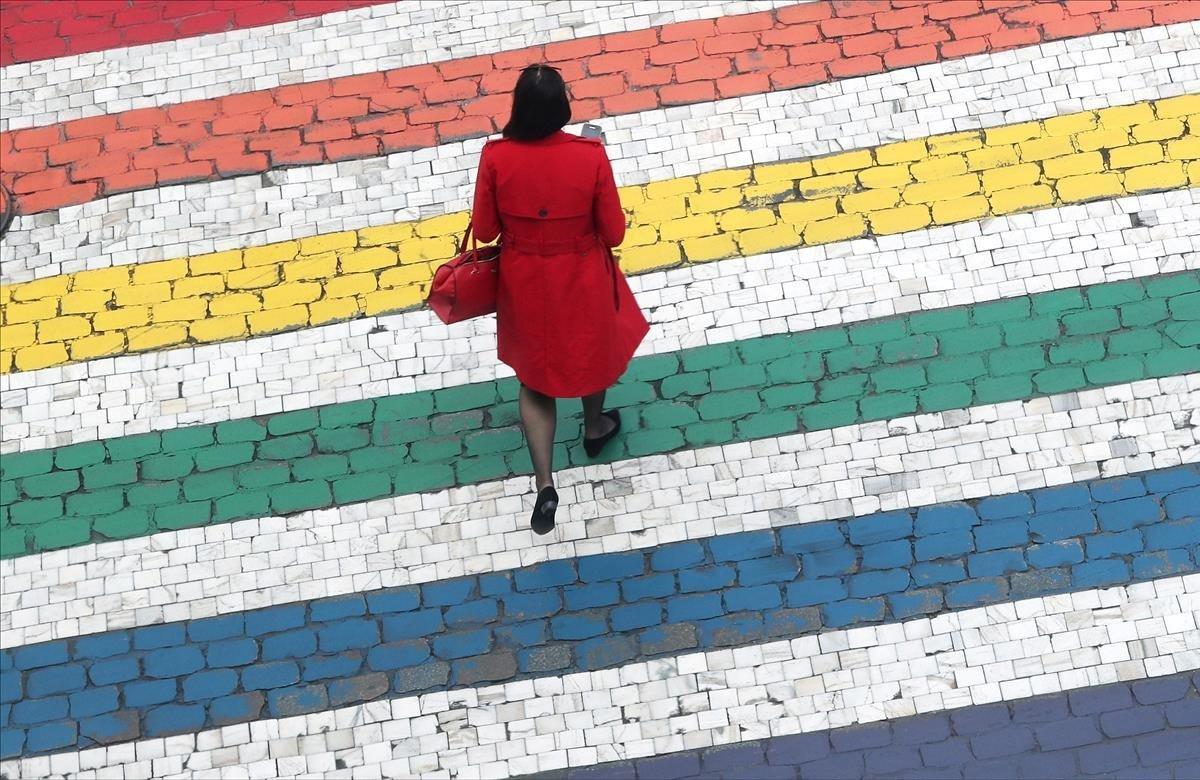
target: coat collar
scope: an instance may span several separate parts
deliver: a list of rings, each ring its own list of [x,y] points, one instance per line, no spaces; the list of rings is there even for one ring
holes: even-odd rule
[[[577,137],[562,130],[558,130],[543,138],[531,141],[525,142],[536,145],[554,145],[568,142],[577,138]]]

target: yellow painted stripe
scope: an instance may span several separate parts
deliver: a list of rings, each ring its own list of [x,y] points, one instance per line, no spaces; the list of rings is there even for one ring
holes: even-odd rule
[[[888,234],[1089,200],[1200,185],[1200,95],[1188,95],[976,131],[941,135],[811,159],[720,171],[623,188],[620,196],[632,222],[621,252],[623,269],[633,272],[832,242],[873,234]],[[0,288],[0,373],[196,343],[219,342],[419,307],[435,267],[451,255],[468,216],[463,212],[419,221],[330,234],[240,250],[80,272]]]

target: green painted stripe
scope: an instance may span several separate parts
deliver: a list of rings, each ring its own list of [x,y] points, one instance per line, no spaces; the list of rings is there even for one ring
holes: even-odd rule
[[[1200,272],[1189,271],[779,335],[638,358],[609,396],[609,405],[624,408],[627,433],[609,449],[608,460],[828,428],[922,412],[947,410],[1200,370]],[[530,473],[530,464],[517,423],[516,382],[505,380],[362,401],[6,456],[0,462],[0,552],[4,557],[257,516],[283,514]],[[581,449],[578,404],[567,402],[562,407],[556,458],[559,467],[588,463]]]

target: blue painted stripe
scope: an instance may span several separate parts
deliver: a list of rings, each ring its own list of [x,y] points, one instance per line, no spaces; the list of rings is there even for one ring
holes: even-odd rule
[[[306,713],[390,696],[616,666],[637,659],[802,635],[830,628],[885,622],[1029,597],[1139,581],[1198,570],[1200,550],[1200,466],[1187,466],[1138,475],[849,519],[720,536],[630,552],[553,561],[513,570],[38,644],[0,652],[0,699],[5,758],[194,731],[213,726]]]
[[[1071,778],[1097,775],[1142,780],[1197,777],[1195,760],[1200,758],[1200,674],[1183,673],[1165,677],[1093,687],[1008,702],[976,706],[870,724],[765,739],[534,775],[535,780],[666,780],[796,780],[800,778],[964,778],[992,780],[1003,778]]]

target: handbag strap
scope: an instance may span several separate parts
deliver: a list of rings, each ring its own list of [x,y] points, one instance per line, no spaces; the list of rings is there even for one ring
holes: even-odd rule
[[[472,248],[473,250],[477,249],[477,239],[474,238],[472,221],[469,220],[465,232],[459,245],[457,254],[461,255],[465,252],[468,240],[468,239],[472,239]]]

